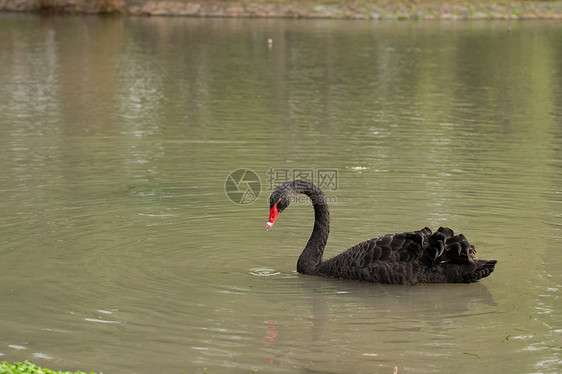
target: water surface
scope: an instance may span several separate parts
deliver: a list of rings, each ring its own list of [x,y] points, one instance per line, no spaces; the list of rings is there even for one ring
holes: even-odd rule
[[[209,19],[51,17],[0,15],[0,354],[5,361],[30,360],[50,368],[118,373],[391,373],[396,366],[400,373],[558,373],[561,367],[561,278],[562,104],[562,25],[558,22],[369,22]],[[283,213],[270,233],[264,230],[269,192],[285,177],[307,173],[317,179],[325,170],[337,176],[337,185],[326,189],[331,198],[332,229],[326,255],[331,256],[367,238],[391,232],[447,225],[469,237],[482,258],[499,260],[496,272],[476,285],[377,285],[297,275],[295,263],[313,225],[310,204],[296,204]],[[261,180],[260,196],[251,204],[234,204],[224,191],[228,174],[241,167],[253,170]]]

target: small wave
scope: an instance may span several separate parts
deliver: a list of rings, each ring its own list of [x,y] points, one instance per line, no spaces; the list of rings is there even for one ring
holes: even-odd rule
[[[109,324],[119,324],[122,322],[110,320],[99,319],[91,318],[85,318],[85,320],[89,322],[93,322]]]
[[[35,354],[34,352],[32,356],[35,358],[37,358],[49,360],[53,359],[53,357],[47,354],[42,353],[40,352],[36,352]]]
[[[13,344],[11,345],[10,345],[7,347],[18,350],[23,350],[28,349],[25,346]]]

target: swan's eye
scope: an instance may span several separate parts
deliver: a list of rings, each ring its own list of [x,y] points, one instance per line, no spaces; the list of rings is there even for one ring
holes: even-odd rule
[[[277,197],[273,196],[274,195],[270,196],[269,201],[270,209],[275,205],[279,203],[281,200],[280,198],[276,198]]]
[[[275,204],[279,212],[281,212],[289,205],[287,201],[288,200],[283,199],[279,199],[277,203]]]

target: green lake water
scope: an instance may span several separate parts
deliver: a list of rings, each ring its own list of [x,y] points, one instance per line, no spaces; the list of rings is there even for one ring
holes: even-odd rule
[[[3,14],[0,23],[0,361],[29,360],[52,369],[126,373],[390,373],[397,367],[399,373],[559,373],[562,369],[562,300],[562,22],[374,22],[352,21],[156,18],[47,17]],[[313,212],[306,200],[289,207],[267,233],[268,197],[275,185],[291,177],[314,178],[330,197],[332,228],[325,256],[331,256],[365,239],[391,232],[448,226],[465,234],[484,259],[498,259],[497,271],[477,284],[390,286],[298,275],[295,264],[312,228]],[[234,180],[243,195],[235,193],[228,181]],[[249,169],[245,177],[230,173],[238,169]]]

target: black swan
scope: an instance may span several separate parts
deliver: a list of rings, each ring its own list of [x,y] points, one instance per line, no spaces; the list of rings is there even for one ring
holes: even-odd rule
[[[266,228],[270,229],[281,212],[288,207],[298,194],[306,194],[312,201],[315,214],[314,228],[306,246],[298,260],[297,271],[303,274],[322,275],[331,277],[367,281],[378,283],[413,284],[420,283],[471,283],[488,276],[494,271],[496,260],[482,260],[477,258],[475,249],[462,234],[456,236],[450,228],[441,227],[434,233],[427,227],[418,231],[389,234],[367,240],[352,247],[327,261],[322,259],[324,250],[329,234],[330,218],[325,196],[321,189],[309,181],[295,180],[281,184],[269,197],[270,213]]]

